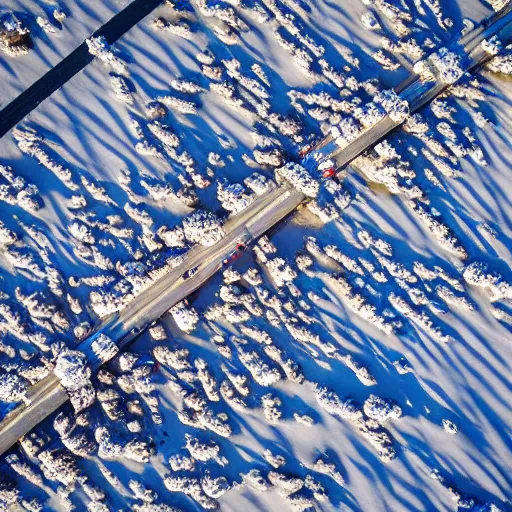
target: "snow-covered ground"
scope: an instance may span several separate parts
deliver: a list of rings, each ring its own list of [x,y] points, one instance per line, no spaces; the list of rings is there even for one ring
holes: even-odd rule
[[[101,39],[89,42],[97,59],[39,106],[19,126],[0,140],[0,399],[3,413],[57,363],[57,372],[73,401],[47,420],[0,463],[0,504],[18,500],[26,510],[86,510],[202,510],[337,510],[372,511],[509,510],[511,493],[510,402],[512,235],[509,168],[512,88],[506,76],[483,72],[462,81],[353,164],[343,184],[311,181],[305,169],[282,169],[312,134],[328,133],[334,124],[344,144],[378,112],[377,92],[397,85],[417,62],[461,32],[464,17],[476,23],[491,13],[490,5],[476,0],[442,5],[435,1],[396,2],[351,0],[341,6],[327,0],[310,3],[297,0],[214,3],[166,2],[109,48]],[[192,243],[209,246],[222,236],[221,220],[242,209],[281,179],[311,191],[312,202],[261,240],[236,263],[171,311],[98,375],[91,376],[80,352],[66,350],[103,316],[122,307],[147,284],[147,275],[167,261],[178,261]],[[69,1],[63,29],[55,34],[34,31],[35,46],[25,57],[0,56],[0,67],[9,71],[0,91],[4,105],[129,2],[104,2],[99,6]],[[4,8],[37,16],[54,6],[19,0]]]
[[[7,57],[2,51],[0,61],[0,109],[5,106],[69,54],[89,36],[130,3],[129,0],[110,0],[91,3],[78,0],[65,0],[61,2],[52,1],[42,2],[30,0],[5,0],[0,7],[0,23],[11,20],[13,14],[30,33],[31,47],[27,54],[17,58]]]

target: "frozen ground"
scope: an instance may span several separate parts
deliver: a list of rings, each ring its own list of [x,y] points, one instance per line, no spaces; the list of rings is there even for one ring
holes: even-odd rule
[[[0,109],[6,105],[70,53],[88,37],[128,4],[129,0],[112,0],[96,3],[68,0],[64,2],[46,1],[5,0],[0,7],[0,21],[8,20],[13,12],[25,28],[29,29],[31,33],[32,45],[31,51],[22,58],[6,58],[2,55],[0,62],[0,71],[2,78],[0,82]],[[62,19],[54,16],[54,12],[63,13],[66,17]]]
[[[510,438],[511,214],[509,163],[511,149],[510,78],[484,72],[421,112],[426,128],[411,122],[374,153],[358,159],[343,185],[353,201],[328,224],[304,208],[226,271],[168,314],[129,349],[135,356],[122,356],[100,375],[81,379],[82,407],[96,392],[96,402],[75,416],[70,405],[41,425],[36,434],[2,460],[0,474],[17,483],[25,510],[38,510],[33,498],[51,510],[166,510],[162,503],[187,511],[219,506],[221,510],[457,510],[491,502],[509,511],[512,486]],[[211,210],[222,217],[246,203],[248,196],[230,195],[229,182],[241,183],[256,170],[267,178],[308,136],[340,121],[330,105],[309,105],[311,91],[337,95],[336,84],[324,74],[316,56],[310,71],[276,42],[274,15],[262,24],[253,9],[214,3],[235,10],[213,15],[195,2],[193,12],[163,6],[119,40],[113,67],[96,60],[31,113],[19,127],[0,140],[0,163],[36,186],[21,198],[8,189],[1,204],[1,277],[2,389],[18,390],[43,376],[62,349],[112,307],[120,307],[139,286],[146,267],[185,250],[183,238],[175,229],[194,208]],[[408,54],[395,57],[405,68],[384,70],[369,56],[379,48],[381,33],[365,30],[360,18],[368,12],[363,2],[306,2],[288,0],[277,4],[304,20],[300,34],[325,47],[325,61],[344,74],[344,98],[368,101],[375,92],[366,80],[377,77],[383,89],[398,84],[417,59]],[[76,2],[60,33],[40,37],[26,58],[0,59],[10,70],[5,95],[12,98],[123,6],[103,3],[101,9]],[[422,46],[427,36],[439,47],[462,29],[463,16],[477,22],[490,13],[489,5],[474,1],[448,4],[439,18],[427,9],[437,2],[409,2]],[[166,108],[156,125],[147,106],[158,99]],[[28,12],[34,7],[21,1],[5,8]],[[136,481],[158,493],[158,499],[142,492]],[[1,394],[6,412],[15,393]],[[300,132],[284,122],[285,118],[303,126]],[[77,460],[54,457],[75,452]],[[376,16],[384,23],[378,0]],[[401,163],[389,158],[396,151]]]

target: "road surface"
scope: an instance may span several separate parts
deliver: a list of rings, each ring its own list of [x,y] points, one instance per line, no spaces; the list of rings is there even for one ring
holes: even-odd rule
[[[295,210],[305,197],[290,186],[286,185],[276,188],[226,223],[224,227],[226,235],[218,243],[211,247],[196,246],[189,251],[183,263],[159,279],[149,288],[144,291],[122,311],[109,317],[98,326],[94,334],[102,333],[117,341],[120,350],[150,324],[163,315],[173,306],[188,296],[202,285],[222,267],[223,260],[231,253],[238,238],[245,238],[248,231],[252,239],[259,237]],[[12,411],[0,424],[0,455],[10,448],[14,443],[68,400],[67,393],[53,372],[30,388],[27,394],[27,401],[30,405],[22,404]],[[77,349],[83,351],[88,357],[93,369],[99,368],[100,362],[93,356],[90,346],[92,340],[91,336],[78,345]],[[183,274],[197,266],[197,272],[188,279],[183,279]]]
[[[504,47],[512,42],[512,3],[500,12],[486,19],[476,28],[447,46],[448,49],[462,57],[461,67],[467,72],[483,64],[493,57],[482,49],[481,43],[495,36],[501,41]],[[318,145],[316,149],[326,156],[335,159],[337,169],[342,169],[365,151],[380,141],[389,133],[402,124],[394,121],[387,115],[382,120],[363,132],[360,136],[343,149],[338,148],[331,136],[326,137]],[[449,84],[444,83],[436,77],[436,80],[424,81],[418,74],[414,74],[395,88],[395,92],[403,99],[407,101],[411,112],[414,112],[429,103],[449,87]]]
[[[101,363],[91,354],[90,345],[95,335],[102,333],[116,341],[121,349],[134,339],[139,333],[164,314],[173,306],[199,288],[222,267],[222,261],[232,252],[238,238],[245,238],[247,231],[254,240],[290,214],[305,200],[305,196],[290,186],[283,185],[260,197],[242,212],[232,218],[224,226],[225,236],[216,244],[211,247],[194,247],[187,253],[183,263],[157,280],[148,288],[142,292],[122,311],[108,317],[98,325],[93,334],[76,347],[88,356],[91,365],[95,370]],[[0,424],[0,456],[20,438],[67,401],[67,394],[53,373],[28,390],[27,400],[30,405],[21,404],[9,413]],[[469,71],[489,57],[482,53],[480,42],[497,34],[504,46],[512,41],[512,5],[458,41],[459,53],[464,49],[468,52],[463,63],[465,70]],[[327,156],[334,155],[341,170],[363,152],[370,148],[398,125],[386,117],[341,151],[330,138],[324,139],[314,151],[321,151]],[[396,90],[408,101],[412,112],[423,106],[443,91],[448,86],[436,80],[422,81],[415,74]],[[188,279],[184,279],[183,274],[197,267],[197,272]]]

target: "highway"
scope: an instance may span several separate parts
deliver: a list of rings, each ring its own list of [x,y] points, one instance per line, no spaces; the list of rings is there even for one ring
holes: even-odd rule
[[[194,246],[188,253],[184,262],[158,280],[149,288],[144,291],[121,312],[108,317],[95,329],[95,334],[102,333],[117,341],[121,350],[151,323],[162,316],[173,306],[188,296],[200,287],[221,268],[224,258],[229,255],[239,238],[246,238],[248,232],[252,240],[259,237],[295,210],[306,197],[289,186],[278,187],[255,202],[248,208],[228,221],[224,226],[225,235],[218,243],[211,247]],[[22,404],[12,411],[0,424],[0,455],[10,448],[20,438],[68,400],[66,392],[53,372],[29,389],[26,402],[31,405]],[[102,364],[94,356],[90,348],[93,337],[91,336],[78,345],[77,349],[83,351],[88,357],[94,370]],[[186,272],[197,267],[196,273],[188,279],[182,278]]]
[[[483,64],[492,57],[482,47],[481,43],[495,36],[501,41],[504,47],[512,42],[512,4],[500,12],[485,20],[473,30],[447,46],[449,50],[463,56],[461,67],[467,72]],[[319,143],[318,148],[325,156],[335,159],[337,169],[343,169],[366,150],[376,144],[392,131],[399,127],[401,123],[395,122],[387,115],[382,120],[363,132],[359,137],[343,149],[337,147],[332,137],[328,136]],[[437,78],[426,82],[419,74],[413,74],[395,88],[395,92],[403,99],[407,101],[411,112],[415,112],[429,103],[447,89],[450,86]]]
[[[251,239],[256,239],[290,214],[307,198],[289,185],[285,184],[259,197],[243,211],[231,218],[224,226],[225,237],[211,247],[195,246],[187,253],[183,262],[177,267],[161,277],[136,297],[126,308],[102,321],[90,336],[78,345],[77,349],[82,351],[88,356],[92,368],[97,369],[102,363],[94,358],[89,345],[100,332],[116,341],[121,350],[154,321],[166,313],[169,309],[199,288],[222,267],[222,260],[231,253],[238,239],[246,237],[248,232]],[[67,395],[55,375],[52,373],[29,390],[27,397],[29,405],[21,404],[11,411],[0,423],[0,455],[10,448],[20,438],[67,401]],[[463,64],[465,70],[469,71],[489,57],[482,54],[480,43],[482,39],[498,35],[504,46],[512,41],[512,6],[483,24],[454,44],[468,52]],[[398,126],[387,116],[341,151],[330,138],[324,139],[313,151],[336,158],[339,177],[344,167]],[[423,106],[442,92],[448,86],[435,79],[425,81],[415,74],[395,90],[408,101],[412,112]],[[197,272],[188,279],[184,279],[183,274],[197,267]]]

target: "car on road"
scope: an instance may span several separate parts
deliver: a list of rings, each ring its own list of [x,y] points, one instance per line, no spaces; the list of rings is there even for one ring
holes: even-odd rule
[[[182,279],[185,280],[186,280],[195,275],[197,272],[199,268],[199,265],[196,266],[188,270],[182,275]]]
[[[299,157],[301,158],[305,158],[312,150],[315,146],[315,144],[316,143],[312,142],[301,147],[298,153]]]
[[[330,179],[336,176],[335,159],[326,157],[322,157],[319,159],[308,162],[313,171],[318,175],[318,173],[323,180]]]
[[[247,247],[246,243],[242,241],[238,241],[235,248],[232,252],[231,251],[228,255],[223,261],[223,265],[226,266],[232,263],[238,259],[243,253]]]

